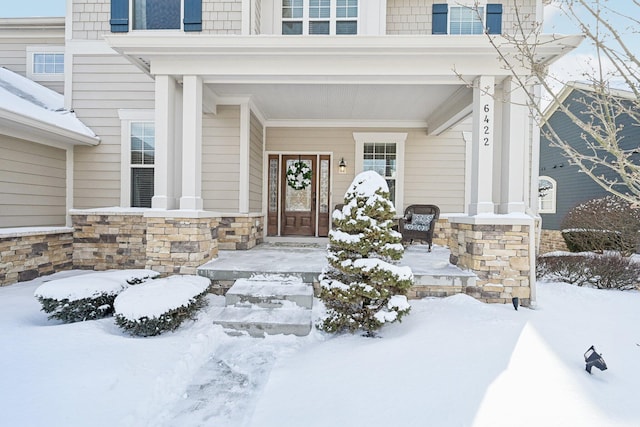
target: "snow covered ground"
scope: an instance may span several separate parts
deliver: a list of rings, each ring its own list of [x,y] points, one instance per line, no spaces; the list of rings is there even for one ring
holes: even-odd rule
[[[152,338],[132,338],[120,330],[111,318],[70,324],[47,320],[32,292],[49,277],[0,288],[0,426],[141,426],[230,426],[494,426],[640,426],[640,407],[637,403],[640,380],[640,293],[585,289],[557,283],[541,283],[538,287],[538,308],[515,311],[511,305],[487,305],[463,295],[448,298],[412,301],[412,313],[401,323],[384,327],[378,339],[355,336],[331,336],[315,331],[306,337],[272,336],[262,339],[228,336],[218,327],[212,326],[207,309],[203,311],[196,322],[187,322],[175,332]],[[610,369],[587,375],[582,355],[592,343],[602,353]],[[211,307],[224,304],[221,297],[210,296]],[[55,278],[78,273],[64,272]]]

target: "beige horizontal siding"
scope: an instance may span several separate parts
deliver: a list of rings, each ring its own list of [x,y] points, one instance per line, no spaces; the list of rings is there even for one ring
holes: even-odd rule
[[[65,225],[66,205],[66,154],[65,150],[41,145],[5,136],[0,136],[0,227],[43,226]]]
[[[204,209],[222,212],[239,212],[239,186],[240,132],[240,108],[235,106],[219,106],[216,115],[206,114],[203,119],[202,176],[202,193]]]
[[[345,192],[355,176],[355,151],[354,132],[408,132],[405,148],[405,164],[404,201],[405,207],[411,204],[437,204],[443,212],[462,212],[464,204],[465,172],[465,146],[461,130],[446,133],[439,137],[427,137],[425,129],[415,129],[319,128],[267,128],[267,151],[284,152],[307,152],[311,153],[324,152],[333,153],[332,173],[333,177],[332,205],[342,202]],[[343,156],[347,165],[347,174],[337,174],[337,164]]]
[[[255,115],[251,113],[250,126],[250,160],[249,199],[249,208],[251,212],[262,212],[263,164],[263,127]]]
[[[120,205],[121,131],[121,122],[118,115],[118,109],[154,109],[154,97],[155,89],[153,80],[123,58],[118,56],[73,56],[73,107],[77,116],[101,138],[100,145],[93,147],[76,147],[74,153],[74,208],[94,208]]]

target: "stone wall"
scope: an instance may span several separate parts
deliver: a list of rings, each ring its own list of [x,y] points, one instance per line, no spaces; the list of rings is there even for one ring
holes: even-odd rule
[[[73,234],[70,228],[53,228],[44,230],[18,231],[14,233],[0,234],[0,286],[7,285],[18,282],[31,280],[36,278],[72,268]]]
[[[105,270],[110,269],[145,268],[146,260],[147,224],[142,212],[100,213],[71,213],[74,230],[73,251],[73,266],[78,269]]]
[[[246,215],[240,216],[224,217],[220,219],[218,230],[218,236],[219,248],[225,250],[245,250],[253,248],[258,244],[262,243],[263,237],[264,217],[261,215]]]
[[[147,221],[147,247],[146,254],[147,260],[146,267],[164,274],[196,274],[197,267],[218,256],[218,218],[193,218],[149,217]]]
[[[451,225],[449,222],[448,218],[439,218],[435,225],[433,237],[433,243],[442,246],[447,246],[449,243],[449,239],[451,235]]]
[[[529,226],[518,225],[471,224],[455,222],[451,224],[452,232],[449,245],[451,252],[451,262],[460,267],[472,270],[478,277],[474,286],[468,286],[464,292],[482,301],[493,303],[510,303],[513,297],[519,297],[521,305],[526,306],[530,305],[531,293],[530,289]]]
[[[568,251],[567,246],[562,236],[561,231],[557,230],[544,230],[544,228],[541,232],[539,248],[539,254],[544,254],[549,252],[560,251]]]

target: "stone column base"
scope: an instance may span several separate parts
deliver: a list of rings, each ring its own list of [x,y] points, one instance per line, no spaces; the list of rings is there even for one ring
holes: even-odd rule
[[[535,253],[531,253],[530,236],[531,229],[534,225],[533,219],[521,218],[515,220],[509,217],[501,218],[498,214],[494,217],[469,217],[451,218],[451,234],[449,245],[451,252],[451,262],[459,267],[472,270],[478,277],[475,286],[465,288],[465,293],[482,301],[493,303],[511,303],[514,297],[519,298],[520,305],[529,306],[532,298],[531,279],[531,257],[535,257]]]

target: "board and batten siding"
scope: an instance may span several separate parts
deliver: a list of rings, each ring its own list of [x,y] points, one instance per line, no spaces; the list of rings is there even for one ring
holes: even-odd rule
[[[252,113],[250,117],[250,141],[249,198],[249,208],[250,212],[262,212],[262,207],[263,172],[263,163],[264,159],[263,150],[263,126],[254,114]]]
[[[66,206],[66,154],[65,150],[42,145],[6,136],[0,135],[0,209],[0,227],[65,226]]]
[[[154,109],[154,84],[153,80],[123,58],[115,55],[93,56],[85,56],[75,55],[73,62],[73,107],[78,118],[101,138],[100,144],[94,147],[77,146],[74,151],[74,208],[91,208],[120,206],[121,122],[118,115],[118,109]]]
[[[239,212],[239,175],[240,153],[240,106],[218,106],[216,114],[205,114],[202,122],[203,126],[202,135],[203,140],[202,153],[202,188],[203,206],[205,210],[220,212]]]
[[[443,212],[463,212],[465,184],[465,143],[460,130],[447,132],[437,137],[427,136],[424,129],[415,129],[325,128],[267,128],[266,150],[270,152],[287,153],[333,153],[332,173],[333,183],[331,206],[342,203],[345,192],[358,171],[354,171],[355,159],[355,142],[353,136],[353,132],[409,132],[405,145],[405,166],[404,200],[405,206],[412,204],[437,204]],[[338,162],[343,157],[347,165],[347,174],[338,174]]]

